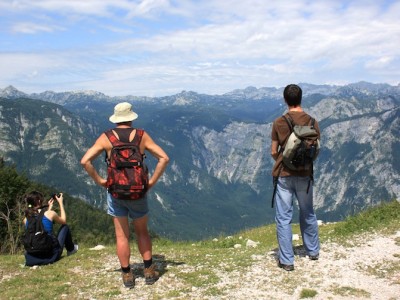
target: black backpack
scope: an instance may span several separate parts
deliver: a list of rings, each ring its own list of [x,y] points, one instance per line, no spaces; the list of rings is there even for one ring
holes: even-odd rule
[[[56,244],[54,238],[45,231],[42,223],[42,219],[45,211],[46,210],[42,208],[39,215],[32,216],[27,219],[28,225],[23,236],[22,241],[25,249],[29,254],[36,255],[51,255]]]

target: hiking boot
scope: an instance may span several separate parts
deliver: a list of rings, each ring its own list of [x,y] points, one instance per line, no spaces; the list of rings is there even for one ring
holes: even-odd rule
[[[284,269],[286,271],[293,271],[294,269],[294,265],[289,265],[280,263],[280,261],[278,261],[278,267]]]
[[[127,273],[123,272],[122,273],[122,278],[124,286],[131,289],[132,288],[135,286],[135,277],[132,271],[132,270],[128,272]]]
[[[309,259],[312,260],[318,260],[319,258],[319,254],[315,255],[309,255]]]
[[[145,268],[144,270],[144,274],[145,280],[146,285],[151,285],[155,283],[158,280],[159,276],[159,272],[155,271],[155,264],[152,264],[149,268]]]
[[[70,251],[67,251],[67,256],[69,256],[74,254],[78,251],[78,247],[79,248],[77,244],[74,244],[74,249]]]

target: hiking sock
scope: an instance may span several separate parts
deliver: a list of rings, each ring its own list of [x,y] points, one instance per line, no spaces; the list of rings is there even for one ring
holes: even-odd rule
[[[127,267],[122,267],[121,265],[121,268],[122,272],[127,273],[129,273],[131,269],[129,264]]]
[[[149,260],[143,260],[144,264],[144,268],[146,268],[146,269],[150,267],[152,264],[152,258]]]

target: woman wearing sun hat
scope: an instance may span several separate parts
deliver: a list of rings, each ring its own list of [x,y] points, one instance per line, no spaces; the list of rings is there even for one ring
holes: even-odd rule
[[[132,221],[135,232],[139,250],[144,262],[144,273],[146,284],[153,284],[158,278],[159,274],[155,270],[155,266],[152,261],[152,245],[147,226],[148,220],[148,206],[146,197],[136,200],[129,200],[117,199],[107,192],[108,214],[113,217],[115,229],[117,254],[121,265],[123,284],[129,288],[133,288],[135,283],[135,278],[130,266],[129,225],[129,221],[128,216]],[[127,102],[123,102],[116,105],[114,109],[114,114],[108,119],[117,126],[112,130],[119,140],[123,142],[130,142],[134,140],[137,130],[132,127],[132,121],[139,117],[132,109],[132,105]],[[108,158],[110,157],[112,145],[105,133],[102,133],[94,144],[81,159],[81,164],[97,184],[107,188],[107,179],[101,177],[91,162],[105,150]],[[158,161],[153,173],[149,179],[148,189],[154,186],[163,173],[169,161],[169,158],[162,148],[155,143],[148,133],[144,132],[139,147],[142,154],[147,151],[158,160]]]

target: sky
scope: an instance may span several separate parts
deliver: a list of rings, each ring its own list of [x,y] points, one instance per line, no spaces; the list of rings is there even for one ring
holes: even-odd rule
[[[400,1],[360,0],[284,0],[278,1],[254,0],[84,0],[0,0],[0,89],[12,85],[25,93],[38,93],[49,90],[57,92],[92,90],[111,96],[165,96],[175,94],[184,90],[207,94],[221,94],[251,86],[258,87],[283,87],[290,83],[304,83],[341,85],[362,81],[395,85],[400,84]]]

